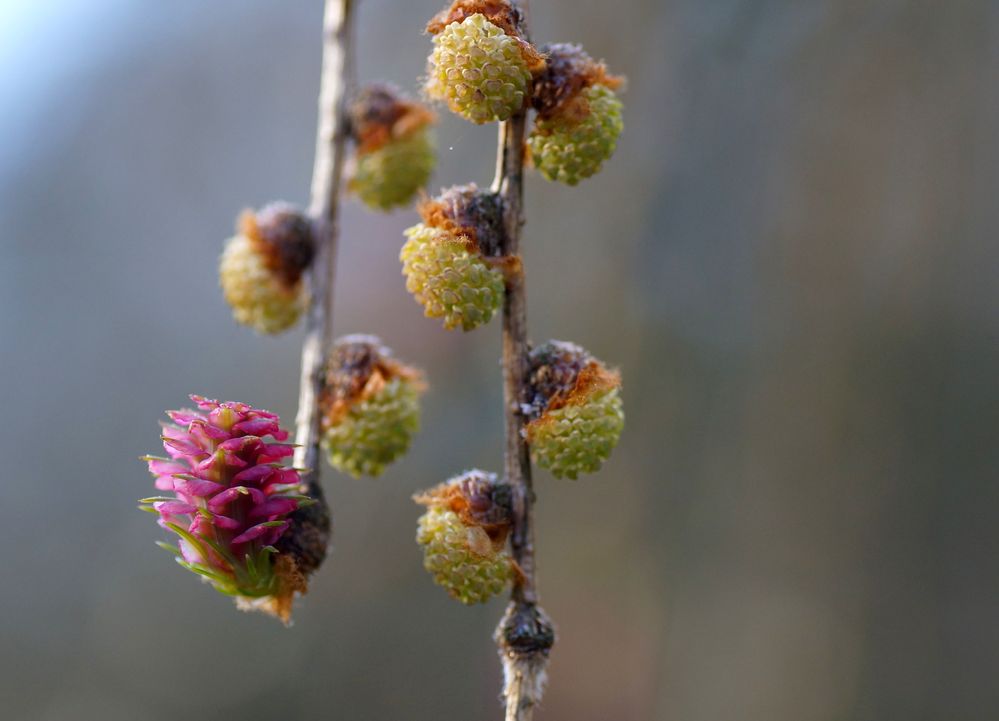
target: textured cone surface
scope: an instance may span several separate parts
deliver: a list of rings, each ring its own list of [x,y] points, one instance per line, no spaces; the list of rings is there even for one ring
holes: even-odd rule
[[[501,305],[504,291],[503,274],[487,265],[478,255],[469,251],[464,243],[447,231],[419,224],[405,231],[408,239],[400,254],[407,288],[424,307],[426,317],[443,318],[446,329],[460,327],[468,331],[488,322]]]
[[[419,191],[428,182],[435,164],[434,146],[429,130],[424,127],[408,137],[392,140],[373,151],[359,155],[350,187],[366,205],[374,209],[387,210],[410,203]]]
[[[610,455],[618,441],[624,425],[623,407],[618,390],[614,388],[597,392],[580,404],[568,405],[545,412],[543,418],[530,427],[530,447],[536,462],[557,477],[575,479],[581,473],[595,472]]]
[[[465,526],[455,512],[432,507],[419,519],[417,542],[424,547],[424,568],[433,575],[434,582],[447,589],[452,597],[466,604],[480,603],[504,591],[512,576],[511,558],[506,550],[496,551],[490,550],[484,555],[472,550],[473,545],[480,546],[475,542],[474,533],[484,534],[480,528]]]
[[[585,99],[589,106],[589,114],[578,120],[571,112],[559,113],[550,118],[538,118],[528,141],[528,146],[534,166],[547,179],[573,185],[599,171],[603,162],[613,154],[618,138],[623,130],[622,104],[611,90],[601,85],[594,85],[582,91],[579,96]]]
[[[302,480],[298,470],[281,466],[281,460],[294,454],[276,415],[238,402],[222,402],[191,395],[199,410],[167,411],[172,423],[162,425],[161,436],[168,457],[145,456],[157,490],[168,494],[142,499],[140,509],[159,514],[159,524],[179,537],[176,545],[158,544],[175,555],[179,564],[211,583],[219,592],[235,597],[241,608],[265,610],[288,622],[293,596],[306,591],[305,569],[298,565],[297,557],[281,552],[274,546],[290,533],[297,533],[295,513],[313,501],[299,494]]]
[[[323,438],[331,465],[355,477],[363,475],[379,476],[386,466],[404,454],[409,448],[412,437],[419,429],[419,414],[418,391],[412,382],[403,378],[394,378],[370,397],[353,404],[343,418],[326,430]]]
[[[505,34],[501,28],[488,21],[482,14],[475,14],[459,22],[452,23],[434,37],[434,49],[430,58],[427,90],[431,96],[446,101],[451,110],[476,123],[505,120],[522,108],[529,90],[531,75],[517,40]]]
[[[226,300],[232,308],[234,317],[239,323],[250,326],[261,333],[270,334],[278,333],[291,327],[298,319],[304,307],[304,295],[301,284],[297,283],[290,287],[281,282],[266,266],[264,259],[247,236],[237,235],[228,241],[220,262],[220,283]]]

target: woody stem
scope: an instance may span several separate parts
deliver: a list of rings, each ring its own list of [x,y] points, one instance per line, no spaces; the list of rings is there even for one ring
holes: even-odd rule
[[[505,427],[504,473],[513,490],[511,544],[512,554],[521,571],[514,583],[510,603],[495,635],[504,668],[505,682],[506,721],[530,721],[543,690],[548,653],[554,642],[552,623],[538,606],[535,572],[534,537],[532,514],[534,499],[529,448],[524,432],[525,419],[522,407],[528,398],[529,351],[526,312],[526,286],[522,263],[514,262],[507,278],[503,308],[502,351]],[[527,112],[525,108],[500,125],[496,176],[492,188],[501,198],[503,217],[503,233],[500,255],[519,261],[521,233],[524,224],[523,207],[524,146]],[[514,7],[521,12],[521,30],[527,34],[526,4]]]

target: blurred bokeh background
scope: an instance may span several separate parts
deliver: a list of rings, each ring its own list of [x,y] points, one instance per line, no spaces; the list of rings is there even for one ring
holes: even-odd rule
[[[532,337],[572,339],[623,370],[628,424],[618,451],[600,474],[573,483],[538,474],[539,565],[544,604],[559,626],[541,720],[786,721],[993,719],[999,712],[999,443],[999,244],[999,5],[989,0],[533,0],[533,28],[538,40],[577,40],[628,77],[625,137],[604,173],[573,190],[529,178],[526,247]],[[336,312],[337,332],[376,332],[403,357],[429,371],[423,430],[409,456],[374,483],[325,473],[336,526],[334,551],[288,630],[265,617],[241,614],[152,545],[163,534],[134,505],[152,486],[138,455],[157,450],[158,419],[192,392],[245,401],[294,417],[301,331],[265,340],[233,323],[217,289],[216,260],[238,210],[278,198],[305,203],[311,174],[322,1],[236,0],[0,0],[0,354],[5,468],[0,486],[0,717],[14,721],[164,721],[168,719],[498,719],[499,666],[490,636],[504,604],[465,608],[449,600],[421,570],[411,494],[469,466],[500,467],[501,435],[498,323],[468,335],[444,332],[405,294],[397,256],[411,211],[376,217],[346,202]],[[363,0],[360,12],[359,72],[415,89],[430,42],[419,32],[439,0]],[[444,115],[439,130],[441,161],[434,186],[491,179],[495,133]]]

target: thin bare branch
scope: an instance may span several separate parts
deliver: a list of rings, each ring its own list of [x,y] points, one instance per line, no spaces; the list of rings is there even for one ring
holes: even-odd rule
[[[512,590],[510,603],[495,635],[504,667],[504,696],[506,703],[506,721],[530,721],[543,692],[549,650],[554,642],[554,628],[539,604],[536,586],[532,510],[534,500],[529,449],[523,432],[525,423],[522,406],[528,399],[529,350],[526,311],[526,282],[522,271],[508,276],[503,311],[502,361],[503,369],[505,428],[506,436],[504,466],[506,480],[513,488],[513,521],[511,535],[512,554],[522,572]],[[500,125],[496,176],[492,187],[502,200],[504,233],[500,255],[519,258],[521,233],[524,224],[523,201],[524,146],[527,108]],[[526,3],[521,3],[521,29],[527,34]],[[522,270],[522,262],[514,265]]]
[[[353,14],[358,0],[327,0],[324,15],[322,68],[316,149],[309,212],[315,244],[315,256],[307,275],[310,298],[305,322],[306,336],[303,345],[299,403],[296,427],[295,467],[306,469],[304,480],[309,495],[322,499],[323,493],[319,482],[320,456],[320,419],[319,402],[324,358],[332,343],[332,319],[338,224],[338,199],[343,172],[347,134],[347,93],[352,73]],[[302,510],[317,527],[328,537],[330,518],[324,502]]]

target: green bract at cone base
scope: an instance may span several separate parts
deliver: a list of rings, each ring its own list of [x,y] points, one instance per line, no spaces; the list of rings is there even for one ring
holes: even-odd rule
[[[613,91],[603,85],[595,85],[582,90],[577,98],[553,116],[545,118],[539,116],[527,142],[534,167],[548,180],[561,182],[572,186],[598,172],[604,161],[611,157],[616,147],[617,140],[623,131],[622,104]]]
[[[407,288],[424,307],[426,317],[442,318],[446,329],[460,327],[467,332],[488,322],[501,306],[504,292],[504,279],[502,273],[486,264],[476,252],[469,250],[469,243],[449,231],[431,227],[422,223],[405,230],[407,240],[400,253]]]
[[[326,430],[323,439],[330,463],[335,467],[355,477],[365,475],[375,477],[381,475],[386,466],[405,454],[409,447],[413,436],[419,429],[419,391],[412,382],[402,378],[394,378],[370,396],[352,404],[343,418]]]

